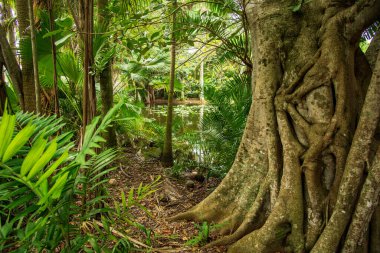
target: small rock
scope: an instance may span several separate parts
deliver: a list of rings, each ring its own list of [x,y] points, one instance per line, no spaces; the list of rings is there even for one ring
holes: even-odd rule
[[[115,180],[117,179],[110,179],[109,182],[110,185],[115,185],[117,181]]]
[[[203,175],[196,171],[192,171],[189,175],[188,177],[192,180],[199,181],[197,182],[203,183],[205,181],[205,177]]]
[[[186,183],[186,188],[188,189],[192,189],[196,186],[195,185],[194,181],[190,180],[187,180]]]

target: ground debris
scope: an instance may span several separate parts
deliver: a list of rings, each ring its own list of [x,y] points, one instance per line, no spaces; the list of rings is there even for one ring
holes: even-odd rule
[[[120,196],[120,191],[128,192],[133,187],[138,188],[141,183],[146,184],[150,184],[157,176],[161,176],[161,183],[158,190],[147,198],[142,200],[142,205],[149,211],[150,215],[141,209],[135,208],[130,210],[136,221],[141,224],[152,232],[150,252],[172,252],[185,253],[189,252],[206,253],[218,253],[226,252],[226,247],[215,247],[207,249],[186,246],[185,243],[199,233],[195,228],[194,224],[190,222],[170,222],[166,219],[188,209],[206,197],[219,182],[217,179],[211,179],[202,183],[194,180],[194,188],[187,189],[186,178],[182,180],[172,178],[166,175],[159,161],[153,158],[144,159],[132,149],[129,149],[120,164],[122,164],[122,169],[114,171],[109,177],[116,181],[109,185],[109,190],[112,196]],[[115,230],[126,231],[127,227],[129,231],[128,236],[142,242],[146,242],[146,235],[137,229],[132,227],[127,224],[115,224]]]

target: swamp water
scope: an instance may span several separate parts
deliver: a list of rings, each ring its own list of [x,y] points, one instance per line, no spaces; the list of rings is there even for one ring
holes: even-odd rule
[[[193,160],[199,164],[204,163],[205,157],[204,139],[202,135],[202,122],[204,115],[210,108],[206,105],[174,105],[173,130],[173,146],[175,158],[176,160],[189,159]],[[166,125],[167,105],[157,105],[152,107],[146,107],[143,113],[145,117],[156,120],[154,121],[164,128]]]

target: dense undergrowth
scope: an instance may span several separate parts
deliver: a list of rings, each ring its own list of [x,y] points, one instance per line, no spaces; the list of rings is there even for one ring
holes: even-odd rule
[[[123,104],[119,103],[101,120],[97,116],[87,127],[82,146],[77,149],[72,141],[73,133],[62,131],[63,126],[62,119],[54,116],[46,117],[41,117],[31,114],[19,113],[12,115],[6,112],[1,119],[0,126],[0,191],[0,252],[39,252],[43,250],[54,250],[58,249],[62,252],[126,252],[134,247],[132,242],[126,237],[119,238],[112,233],[111,225],[117,220],[125,222],[140,229],[145,230],[143,226],[133,221],[133,216],[129,215],[128,210],[133,206],[142,207],[139,202],[153,192],[158,183],[159,178],[151,184],[134,189],[127,193],[122,193],[120,203],[116,196],[110,196],[105,185],[109,179],[105,176],[115,169],[113,163],[117,160],[119,151],[115,149],[101,149],[101,145],[105,141],[102,136]]]

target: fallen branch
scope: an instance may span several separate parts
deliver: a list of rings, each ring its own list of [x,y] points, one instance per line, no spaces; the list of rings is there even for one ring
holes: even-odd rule
[[[192,248],[187,247],[179,248],[172,249],[174,248],[153,248],[131,237],[126,235],[121,232],[117,230],[112,227],[109,227],[111,233],[115,236],[126,239],[138,246],[149,249],[151,253],[152,252],[165,253],[178,252],[182,250],[187,250]],[[94,219],[94,223],[96,223],[99,227],[104,228],[106,227],[100,222],[95,220]]]
[[[151,247],[129,236],[128,236],[117,230],[112,227],[109,227],[111,233],[116,236],[122,238],[124,238],[130,241],[136,245],[146,248],[152,249],[151,248]],[[94,224],[95,223],[100,227],[104,228],[105,227],[101,222],[94,220]]]

